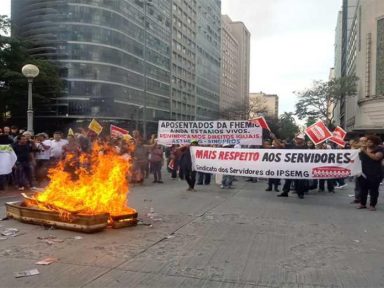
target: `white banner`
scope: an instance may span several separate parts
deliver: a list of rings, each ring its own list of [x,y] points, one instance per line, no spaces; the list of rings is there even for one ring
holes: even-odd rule
[[[0,175],[6,175],[11,173],[12,169],[15,164],[17,160],[17,157],[15,153],[10,145],[0,145]]]
[[[159,121],[158,130],[158,135],[157,140],[160,145],[187,144],[192,140],[198,140],[201,145],[218,145],[229,144],[234,145],[238,144],[245,145],[262,145],[262,128],[256,123],[245,120],[246,121]]]
[[[196,146],[191,148],[192,166],[195,171],[217,174],[224,174],[238,176],[269,178],[298,179],[326,179],[343,178],[361,174],[361,163],[359,157],[359,150],[291,150],[287,149],[283,150],[279,149],[233,149],[202,147]]]

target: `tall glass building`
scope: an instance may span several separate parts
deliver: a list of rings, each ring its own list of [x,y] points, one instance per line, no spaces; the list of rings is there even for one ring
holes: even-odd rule
[[[181,119],[186,120],[216,118],[219,110],[220,74],[220,24],[221,4],[220,0],[21,0],[12,0],[13,34],[23,39],[29,40],[33,45],[30,51],[33,55],[49,59],[59,64],[61,77],[64,81],[64,90],[62,95],[47,107],[37,107],[36,117],[42,119],[81,119],[98,118],[113,121],[139,123],[140,129],[145,121],[148,132],[156,129],[158,120],[167,119]]]
[[[183,120],[196,120],[217,119],[219,115],[220,73],[221,41],[221,0],[173,0],[172,7],[172,67],[171,71],[172,75],[171,114],[172,119]]]

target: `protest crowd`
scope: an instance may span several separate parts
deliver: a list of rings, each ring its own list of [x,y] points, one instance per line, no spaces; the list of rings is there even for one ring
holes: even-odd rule
[[[330,142],[325,142],[318,144],[308,141],[304,133],[297,134],[294,139],[279,139],[271,132],[262,137],[261,145],[244,145],[227,143],[220,145],[203,143],[196,139],[189,139],[187,144],[160,145],[154,134],[146,140],[137,129],[131,133],[123,129],[117,127],[115,133],[102,134],[96,133],[92,129],[80,128],[69,129],[68,134],[58,130],[51,135],[44,133],[38,133],[34,135],[30,132],[19,129],[15,126],[0,127],[0,147],[7,145],[11,146],[16,155],[17,159],[11,173],[0,175],[0,191],[7,189],[30,190],[41,190],[49,181],[48,172],[51,167],[55,167],[61,160],[70,155],[75,161],[83,153],[90,153],[94,144],[101,142],[106,143],[125,159],[132,163],[132,172],[129,176],[129,182],[141,186],[146,180],[156,184],[162,184],[164,179],[162,174],[166,171],[172,179],[183,179],[187,184],[187,191],[196,191],[196,185],[219,185],[221,189],[231,189],[235,187],[234,182],[239,181],[240,176],[229,173],[214,173],[199,171],[193,167],[193,162],[191,150],[197,147],[210,147],[226,149],[253,149],[271,151],[276,149],[321,151],[347,149],[358,150],[362,171],[361,175],[323,179],[299,179],[280,177],[254,177],[242,176],[249,182],[267,181],[265,190],[278,192],[277,197],[288,197],[290,192],[294,191],[301,200],[311,190],[323,192],[335,193],[336,189],[342,189],[348,185],[354,185],[355,197],[352,203],[357,204],[358,209],[368,208],[375,212],[381,183],[383,176],[383,165],[384,149],[382,141],[379,137],[370,135],[350,140],[341,145]],[[367,206],[368,194],[371,199]]]

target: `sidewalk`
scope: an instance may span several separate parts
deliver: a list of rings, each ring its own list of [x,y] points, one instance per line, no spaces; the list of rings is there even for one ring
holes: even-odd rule
[[[266,183],[235,182],[236,189],[222,190],[217,185],[197,186],[197,192],[186,192],[187,183],[177,180],[166,179],[164,184],[149,184],[133,187],[129,197],[130,204],[139,211],[139,217],[153,226],[140,225],[136,227],[117,230],[109,229],[100,233],[87,235],[61,230],[46,230],[42,227],[24,224],[12,220],[0,222],[1,228],[14,227],[26,234],[0,241],[0,269],[1,287],[360,287],[382,287],[384,280],[384,252],[382,242],[384,235],[384,226],[382,222],[384,214],[384,198],[380,197],[378,211],[373,212],[357,210],[350,204],[353,185],[335,194],[311,192],[304,200],[298,199],[294,193],[287,198],[278,198],[275,192],[265,192]],[[39,269],[40,275],[15,279],[13,273],[35,268]],[[46,266],[37,266],[34,262],[49,256],[60,258],[59,262]],[[37,238],[51,235],[64,241],[50,245]],[[155,213],[146,216],[151,210]],[[75,236],[83,237],[76,241]]]

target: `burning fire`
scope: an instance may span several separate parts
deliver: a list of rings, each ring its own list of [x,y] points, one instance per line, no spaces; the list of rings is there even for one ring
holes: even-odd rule
[[[61,215],[70,217],[71,214],[76,214],[93,215],[97,214],[108,213],[112,216],[125,215],[136,212],[127,206],[127,202],[128,184],[127,177],[131,170],[131,162],[124,159],[111,147],[104,145],[96,145],[90,154],[81,154],[80,157],[69,155],[54,168],[50,169],[49,174],[50,182],[45,190],[26,201],[28,206],[36,206],[41,209],[58,211]]]

